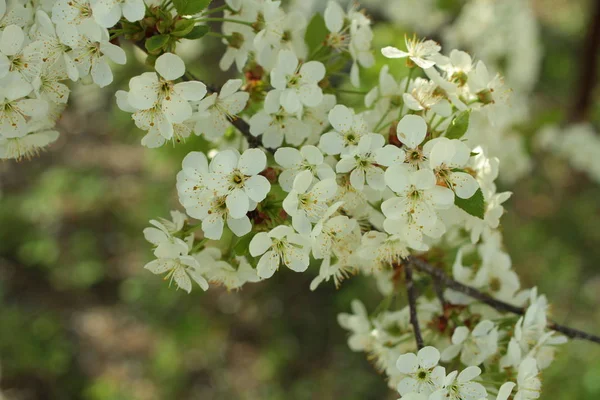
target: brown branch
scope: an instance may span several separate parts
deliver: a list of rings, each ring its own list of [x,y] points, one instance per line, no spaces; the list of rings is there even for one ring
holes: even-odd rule
[[[587,119],[592,101],[593,91],[596,86],[597,80],[598,61],[600,52],[600,1],[596,0],[592,3],[591,18],[583,47],[581,53],[579,79],[579,85],[568,119],[571,122],[579,122]]]
[[[437,279],[449,288],[467,295],[480,301],[500,311],[509,312],[519,315],[524,315],[525,311],[524,309],[496,299],[470,286],[461,283],[448,276],[444,271],[429,264],[425,261],[416,257],[409,257],[408,263],[420,271],[430,275],[432,278]],[[586,340],[600,344],[600,337],[592,334],[558,324],[551,321],[548,324],[548,328],[561,333],[570,338]]]
[[[409,308],[410,312],[410,322],[413,327],[416,343],[419,350],[423,348],[424,344],[420,326],[418,321],[416,300],[417,294],[414,285],[412,268],[409,262],[404,265]]]

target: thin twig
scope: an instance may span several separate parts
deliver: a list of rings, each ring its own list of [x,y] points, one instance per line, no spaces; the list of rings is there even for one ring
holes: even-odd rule
[[[410,263],[406,263],[404,267],[409,308],[410,310],[410,321],[413,327],[416,343],[419,350],[423,348],[424,344],[420,326],[418,321],[416,300],[417,294],[414,285],[412,270]]]
[[[425,261],[416,257],[409,257],[408,264],[413,266],[420,271],[429,274],[432,278],[437,279],[449,288],[465,294],[482,302],[500,311],[509,312],[519,315],[524,315],[525,311],[524,309],[504,302],[496,299],[472,287],[463,284],[449,277],[444,271],[429,264]],[[548,328],[561,333],[571,338],[586,340],[600,344],[600,337],[595,335],[584,332],[579,330],[554,323],[551,320],[548,324]]]

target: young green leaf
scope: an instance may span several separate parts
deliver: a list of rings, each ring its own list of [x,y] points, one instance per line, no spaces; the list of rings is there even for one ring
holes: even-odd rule
[[[310,53],[314,52],[326,39],[329,32],[325,24],[324,18],[319,14],[317,13],[311,20],[308,25],[306,30],[305,37],[305,41],[308,46]]]
[[[196,40],[194,39],[199,39],[206,35],[210,30],[208,26],[204,25],[198,25],[193,27],[193,28],[188,34],[184,36],[185,39]]]
[[[154,36],[151,37],[146,40],[145,45],[146,49],[150,52],[155,52],[161,49],[168,43],[169,39],[169,35],[163,34],[162,35],[158,35]]]
[[[485,203],[482,191],[479,188],[472,197],[468,199],[463,199],[455,196],[455,204],[469,214],[478,218],[483,219],[485,212]]]
[[[173,0],[173,3],[179,15],[193,15],[198,13],[206,9],[211,2],[211,0]]]
[[[470,110],[466,110],[458,114],[452,121],[448,128],[445,136],[449,139],[460,139],[466,132],[468,130],[470,114]]]
[[[172,36],[180,37],[184,37],[190,33],[194,27],[194,25],[196,22],[192,19],[180,19],[175,23],[174,28],[171,33]]]

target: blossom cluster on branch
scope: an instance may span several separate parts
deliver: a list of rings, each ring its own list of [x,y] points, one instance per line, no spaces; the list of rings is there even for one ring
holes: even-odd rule
[[[499,173],[499,159],[489,156],[485,145],[486,129],[506,107],[510,92],[501,77],[460,49],[444,52],[436,41],[407,36],[402,48],[384,47],[380,52],[389,59],[374,87],[361,86],[361,71],[375,65],[371,19],[354,4],[348,10],[331,0],[323,13],[307,19],[294,9],[284,10],[278,0],[227,0],[223,6],[210,8],[210,0],[166,0],[159,2],[136,0],[61,0],[30,3],[13,0],[1,8],[0,69],[4,105],[0,110],[0,157],[17,159],[29,156],[58,138],[54,126],[70,94],[65,80],[86,80],[102,87],[112,82],[111,63],[125,64],[127,55],[120,46],[129,41],[145,51],[150,70],[131,78],[127,90],[116,91],[117,107],[130,114],[140,131],[141,144],[149,148],[182,142],[192,135],[201,136],[212,144],[209,152],[191,151],[182,161],[175,189],[184,212],[172,211],[170,219],[156,219],[143,231],[156,257],[144,267],[189,293],[196,283],[203,291],[217,285],[236,290],[245,284],[265,280],[284,269],[315,275],[310,290],[329,283],[339,287],[344,279],[360,273],[374,278],[385,300],[370,315],[359,300],[353,301],[353,313],[339,315],[340,326],[348,330],[351,350],[367,352],[402,397],[408,399],[508,399],[534,399],[540,396],[539,372],[552,362],[556,346],[566,340],[549,324],[547,299],[535,289],[523,289],[503,247],[499,224],[509,192],[498,192],[495,183]],[[221,87],[196,79],[176,50],[181,39],[198,40],[208,35],[221,38],[223,46],[219,68],[237,73]],[[447,288],[437,271],[450,273],[456,285]],[[344,76],[357,90],[342,89]],[[408,300],[403,307],[392,307],[407,294]],[[211,30],[210,22],[220,22],[220,32]],[[430,267],[411,261],[415,256]]]

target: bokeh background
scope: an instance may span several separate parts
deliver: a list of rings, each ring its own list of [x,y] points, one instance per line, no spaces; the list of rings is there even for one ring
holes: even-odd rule
[[[346,346],[346,335],[336,322],[336,314],[347,311],[351,300],[359,296],[371,310],[381,300],[370,280],[358,277],[346,282],[339,290],[324,284],[315,293],[307,290],[313,275],[282,271],[272,279],[231,292],[217,288],[188,294],[176,290],[142,268],[152,255],[141,233],[151,217],[168,216],[169,209],[176,209],[175,176],[186,153],[206,146],[198,137],[178,145],[149,150],[138,145],[142,135],[123,112],[118,111],[113,96],[143,64],[131,53],[129,66],[115,74],[118,78],[107,90],[99,91],[90,86],[75,87],[69,107],[59,123],[62,138],[46,152],[30,161],[0,163],[0,386],[6,399],[154,400],[159,399],[397,399],[362,353],[352,353]],[[535,166],[531,173],[506,189],[514,191],[503,222],[506,245],[525,287],[536,285],[549,296],[556,321],[600,334],[600,185],[555,156],[534,152]],[[532,3],[539,22],[544,55],[541,76],[532,96],[534,116],[522,130],[524,142],[546,121],[561,121],[571,108],[581,82],[579,71],[596,0],[537,0]],[[560,351],[556,362],[544,373],[544,399],[599,399],[600,391],[600,346],[572,341]],[[217,38],[205,38],[201,57],[189,65],[202,80],[219,85],[227,77],[214,68],[221,52]],[[375,22],[375,49],[389,44],[401,47],[404,27],[384,21]],[[600,101],[590,105],[590,121],[600,128]],[[365,82],[376,80],[377,70],[366,74]],[[598,101],[598,87],[593,94]]]

